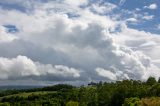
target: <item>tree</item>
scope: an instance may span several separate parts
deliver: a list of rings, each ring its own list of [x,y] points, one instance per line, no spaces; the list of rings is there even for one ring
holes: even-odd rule
[[[160,83],[160,78],[159,76],[158,83]]]
[[[146,82],[147,85],[151,85],[150,86],[155,84],[156,83],[157,83],[156,79],[153,77],[149,77],[147,81]]]

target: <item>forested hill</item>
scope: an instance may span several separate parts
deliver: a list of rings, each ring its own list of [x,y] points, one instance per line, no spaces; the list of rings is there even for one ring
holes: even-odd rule
[[[151,77],[145,82],[133,80],[127,80],[119,81],[112,83],[103,82],[95,83],[91,83],[86,86],[77,87],[70,85],[62,84],[40,88],[29,89],[17,90],[11,90],[1,91],[0,94],[0,106],[160,106],[160,79],[158,82],[152,77]]]

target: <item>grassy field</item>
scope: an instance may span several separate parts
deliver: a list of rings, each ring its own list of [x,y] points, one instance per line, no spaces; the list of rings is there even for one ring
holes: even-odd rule
[[[140,99],[136,97],[133,98],[127,98],[122,106],[160,106],[160,97],[150,97],[146,98],[148,97]]]
[[[42,95],[43,97],[43,95],[56,93],[56,91],[38,91],[36,92],[24,92],[16,94],[9,95],[1,97],[0,96],[0,100],[4,98],[16,97],[17,96],[26,98],[31,95]]]
[[[160,97],[153,97],[151,98],[144,98],[139,102],[141,102],[141,106],[160,106]]]

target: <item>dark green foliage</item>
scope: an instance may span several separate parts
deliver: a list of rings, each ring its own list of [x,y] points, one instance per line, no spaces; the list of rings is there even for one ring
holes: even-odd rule
[[[158,83],[149,88],[149,96],[159,96],[160,98],[160,83]]]
[[[85,86],[79,87],[75,87],[70,85],[62,84],[47,87],[24,90],[9,90],[0,92],[0,106],[122,106],[123,103],[123,106],[138,106],[138,101],[142,98],[151,97],[155,97],[160,96],[160,83],[156,82],[155,78],[151,77],[145,82],[138,81],[132,80],[126,80],[108,83],[103,83],[102,81],[93,85],[88,86],[84,87]]]
[[[56,85],[47,87],[41,88],[41,91],[59,91],[57,90],[61,91],[59,90],[64,91],[70,90],[76,87],[73,87],[75,86],[65,84],[60,84]]]
[[[153,77],[149,77],[147,81],[145,82],[149,85],[154,85],[156,83],[156,79]]]
[[[160,83],[160,77],[158,80],[158,83]]]

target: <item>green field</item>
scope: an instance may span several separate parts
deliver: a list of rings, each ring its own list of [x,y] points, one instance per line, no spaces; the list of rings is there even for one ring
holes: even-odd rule
[[[49,94],[56,93],[56,91],[38,91],[36,92],[27,92],[29,93],[24,92],[16,94],[9,95],[1,97],[0,96],[0,100],[4,98],[9,98],[18,96],[21,97],[26,98],[31,95],[44,95]]]

